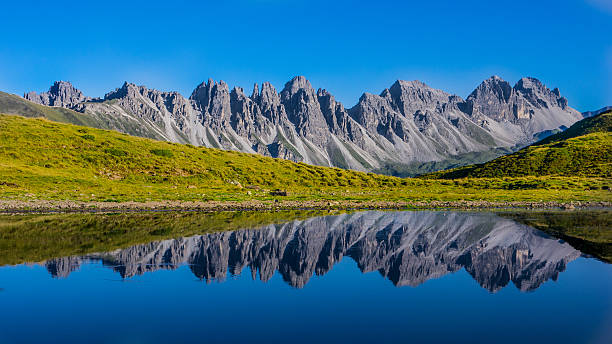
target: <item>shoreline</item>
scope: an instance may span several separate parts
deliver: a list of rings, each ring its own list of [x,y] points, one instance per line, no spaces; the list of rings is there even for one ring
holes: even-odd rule
[[[115,213],[171,211],[191,211],[210,212],[233,211],[275,211],[298,210],[410,210],[443,209],[466,210],[490,210],[513,209],[534,210],[557,209],[563,210],[605,208],[612,208],[612,202],[602,201],[539,202],[521,201],[502,202],[481,200],[475,201],[356,201],[352,200],[324,201],[262,201],[258,200],[242,201],[187,201],[107,202],[58,201],[44,200],[28,201],[0,200],[0,214],[55,213],[100,213],[111,212]]]

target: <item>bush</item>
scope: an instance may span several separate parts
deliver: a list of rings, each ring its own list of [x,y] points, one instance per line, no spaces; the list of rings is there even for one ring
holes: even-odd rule
[[[108,148],[110,149],[106,149],[105,152],[111,155],[118,157],[123,157],[127,155],[128,154],[124,151],[116,148]]]
[[[155,155],[165,157],[173,157],[173,153],[171,150],[165,149],[152,149],[150,152]]]

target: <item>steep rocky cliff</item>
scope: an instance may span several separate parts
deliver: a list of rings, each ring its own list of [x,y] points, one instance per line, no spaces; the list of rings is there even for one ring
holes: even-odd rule
[[[64,81],[57,81],[50,87],[49,91],[38,94],[34,92],[25,93],[24,98],[30,101],[40,104],[50,106],[65,107],[69,108],[77,104],[91,100],[91,98],[84,96],[82,92],[74,87],[71,83]]]
[[[551,90],[534,78],[523,78],[514,86],[495,76],[485,81],[466,99],[430,87],[419,81],[398,81],[379,95],[365,93],[353,108],[347,109],[324,89],[315,90],[306,78],[299,76],[289,81],[279,93],[270,83],[255,85],[251,95],[247,97],[242,88],[234,87],[231,91],[226,83],[210,80],[197,86],[188,99],[176,92],[162,92],[128,83],[98,99],[89,99],[67,82],[57,82],[49,91],[39,95],[30,91],[24,98],[45,105],[64,107],[98,117],[104,126],[130,134],[177,142],[260,154],[320,165],[404,175],[489,159],[506,151],[529,144],[545,135],[565,128],[582,118],[581,114],[568,106],[567,99],[561,96],[558,89]]]

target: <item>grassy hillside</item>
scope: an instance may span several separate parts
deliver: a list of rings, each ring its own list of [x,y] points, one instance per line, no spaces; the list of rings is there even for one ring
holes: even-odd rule
[[[208,201],[272,200],[280,198],[288,200],[401,200],[405,201],[454,200],[527,201],[610,200],[610,179],[598,178],[517,178],[446,181],[399,178],[339,169],[314,166],[250,154],[176,144],[129,136],[116,132],[51,122],[43,119],[29,119],[17,116],[0,115],[0,200],[67,200],[90,201],[153,201],[157,200]],[[287,190],[287,197],[274,194],[274,189]]]
[[[523,177],[528,176],[572,176],[612,178],[612,112],[581,120],[565,131],[551,136],[539,142],[510,155],[500,157],[487,163],[475,165],[430,174],[423,177],[442,179],[473,178]]]
[[[90,115],[63,108],[45,106],[34,103],[24,99],[16,95],[0,92],[0,113],[21,115],[25,117],[43,117],[56,122],[66,123],[99,128],[107,128],[98,120]]]
[[[140,119],[117,115],[111,112],[83,113],[64,108],[58,107],[45,106],[28,101],[18,96],[2,92],[0,92],[0,113],[18,115],[31,118],[45,118],[56,122],[72,124],[101,129],[110,129],[136,136],[150,138],[158,140],[164,140],[164,137],[159,134],[158,129],[148,121]],[[112,104],[113,100],[107,102]]]

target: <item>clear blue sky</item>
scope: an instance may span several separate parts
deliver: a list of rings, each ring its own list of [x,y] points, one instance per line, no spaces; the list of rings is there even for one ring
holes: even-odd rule
[[[516,1],[333,1],[243,0],[206,2],[162,1],[66,1],[8,1],[2,4],[0,51],[0,90],[20,94],[28,90],[44,91],[55,80],[69,80],[89,96],[100,96],[128,81],[164,90],[176,90],[188,96],[197,84],[209,78],[225,80],[231,86],[242,86],[249,93],[254,82],[271,81],[279,90],[293,75],[305,75],[315,87],[326,88],[348,107],[353,106],[363,91],[378,93],[398,79],[421,80],[433,86],[465,97],[485,78],[496,73],[513,84],[522,76],[535,76],[551,87],[559,87],[572,106],[583,112],[612,104],[612,0]]]

